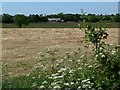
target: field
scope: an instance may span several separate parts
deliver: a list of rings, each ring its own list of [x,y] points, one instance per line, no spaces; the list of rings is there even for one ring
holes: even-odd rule
[[[84,23],[80,22],[65,22],[59,23],[61,22],[57,23],[54,22],[50,23],[52,22],[48,22],[46,23],[31,23],[27,26],[22,26],[25,28],[78,28],[78,23],[82,25]],[[108,22],[110,23],[106,22],[96,22],[98,23],[86,22],[89,24],[96,27],[100,26],[105,27],[106,27],[106,23],[107,25],[108,23],[109,27],[114,28],[118,28],[118,23],[114,22]],[[16,25],[12,23],[13,24],[4,24],[3,22],[2,27],[3,28],[17,28],[17,26]]]
[[[24,28],[20,29],[16,28],[12,28],[8,29],[4,28],[2,32],[2,45],[3,51],[2,49],[3,55],[3,75],[6,77],[4,78],[13,77],[24,74],[24,73],[28,73],[37,61],[36,57],[37,57],[39,52],[44,52],[47,48],[51,48],[55,49],[59,51],[59,53],[64,54],[64,52],[71,51],[83,46],[85,44],[80,42],[83,40],[84,33],[77,28],[72,29],[72,28],[34,28]],[[118,42],[118,30],[117,28],[113,28],[108,30],[109,36],[107,41],[105,41],[113,44]]]
[[[82,32],[78,29],[73,29],[69,28],[65,29],[57,28],[52,29],[44,28],[39,29],[39,28],[34,29],[30,28],[26,28],[20,29],[16,28],[14,28],[9,29],[3,29],[2,41],[3,43],[3,75],[7,77],[20,75],[23,73],[27,73],[36,62],[36,58],[39,52],[43,52],[48,48],[52,48],[57,50],[61,53],[68,51],[71,51],[78,48],[83,45],[85,45],[80,42],[83,40],[83,32]],[[118,37],[118,32],[117,28],[113,28],[115,29],[111,29],[107,32],[109,32],[109,35],[108,42],[113,43],[117,43]]]

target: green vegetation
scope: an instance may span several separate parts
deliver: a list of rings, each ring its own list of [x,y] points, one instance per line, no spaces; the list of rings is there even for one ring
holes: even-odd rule
[[[53,22],[55,23],[51,22],[43,23],[45,22],[41,23],[31,23],[28,25],[26,26],[24,25],[21,27],[26,28],[78,28],[78,24],[80,23],[74,22],[61,22],[63,23]],[[96,27],[100,26],[105,27],[106,27],[106,24],[108,24],[108,27],[111,28],[118,28],[118,23],[116,22],[108,22],[110,23],[106,22],[100,22],[96,23],[88,22],[88,24],[93,26]],[[18,27],[14,24],[7,24],[3,23],[2,26],[2,28],[16,28]],[[80,22],[81,25],[84,25],[82,24],[84,23]]]
[[[20,29],[22,26],[23,25],[28,25],[29,24],[29,20],[28,17],[27,17],[23,15],[15,15],[14,22],[17,26],[19,26]]]
[[[13,17],[12,15],[7,14],[3,14],[2,18],[1,16],[2,20],[2,23],[13,23],[14,22]]]
[[[27,18],[28,19],[24,19],[23,18],[22,23],[24,22],[25,25],[27,23],[25,22],[33,23],[27,27],[34,27],[32,28],[37,27],[35,28],[43,27],[47,28],[47,26],[50,27],[54,28],[54,27],[58,28],[61,27],[65,28],[64,27],[70,28],[73,27],[77,27],[77,25],[73,23],[77,23],[81,22],[80,23],[84,20],[89,23],[99,23],[95,25],[97,26],[100,22],[100,24],[103,23],[102,25],[107,24],[105,23],[109,23],[113,26],[110,27],[118,27],[118,26],[113,24],[120,22],[120,14],[112,15],[114,14],[110,15],[104,15],[100,14],[102,15],[88,14],[67,14],[60,13],[56,14],[47,15],[39,14],[41,15],[35,14],[32,15],[31,13],[29,16],[21,15],[18,16],[22,18],[23,16]],[[7,28],[12,27],[16,27],[12,24],[15,23],[16,23],[16,15],[14,16],[8,14],[4,14],[0,16],[1,18],[2,16],[2,19],[1,23],[3,23],[3,28],[5,27]],[[61,20],[57,22],[57,21],[54,21],[54,23],[48,23],[49,22],[48,18],[60,18]],[[64,26],[64,23],[68,23],[66,24]],[[68,22],[72,22],[72,26],[71,23]],[[21,26],[19,23],[19,27]],[[56,22],[56,25],[55,23]],[[50,25],[52,26],[49,26]],[[62,26],[59,26],[60,25]]]

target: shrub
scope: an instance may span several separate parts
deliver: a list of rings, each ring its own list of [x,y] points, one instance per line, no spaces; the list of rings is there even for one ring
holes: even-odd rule
[[[106,21],[111,20],[112,20],[110,16],[103,16],[101,20],[108,20]]]
[[[96,16],[88,16],[88,21],[91,22],[98,22],[99,20],[100,19]]]
[[[113,16],[115,17],[113,18],[115,22],[120,22],[120,15],[115,15],[117,16]]]
[[[13,18],[14,17],[8,14],[3,14],[3,16],[1,16],[2,23],[13,23],[14,22]]]

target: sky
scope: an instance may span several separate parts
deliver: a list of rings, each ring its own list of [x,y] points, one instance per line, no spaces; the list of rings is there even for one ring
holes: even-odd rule
[[[88,13],[97,14],[114,14],[118,13],[118,2],[2,2],[2,13],[7,13],[12,15],[19,14],[23,14],[27,15],[32,14],[56,14],[61,12],[66,14],[67,13],[74,13],[72,14],[78,13],[78,14],[80,13],[80,9],[84,9],[84,10],[88,15]]]

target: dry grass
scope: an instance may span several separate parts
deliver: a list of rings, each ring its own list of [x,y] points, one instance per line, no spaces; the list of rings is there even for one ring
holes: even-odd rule
[[[40,51],[45,51],[45,49],[50,47],[56,49],[60,51],[60,53],[70,50],[73,50],[83,45],[81,42],[83,39],[84,33],[79,30],[80,29],[74,28],[54,28],[34,28],[25,28],[19,29],[15,28],[7,29],[4,28],[2,32],[2,39],[3,63],[3,74],[6,76],[14,76],[29,72],[37,60],[36,59],[37,56]],[[112,43],[117,43],[118,41],[118,30],[119,29],[116,28],[108,30],[109,36],[107,42]]]

